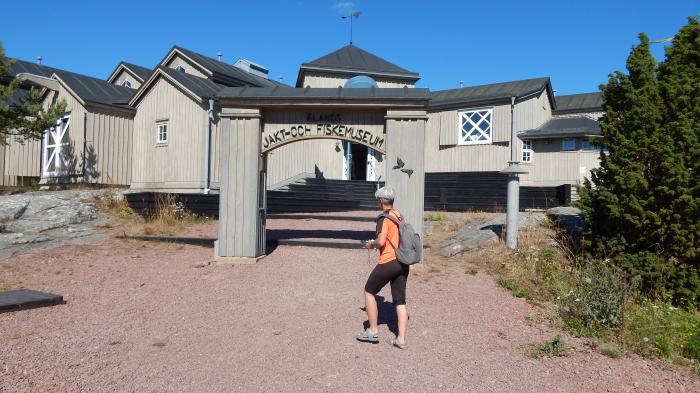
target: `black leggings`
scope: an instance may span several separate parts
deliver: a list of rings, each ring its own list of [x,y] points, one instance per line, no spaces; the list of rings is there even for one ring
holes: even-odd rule
[[[391,282],[391,291],[393,304],[397,306],[406,304],[406,294],[405,294],[407,279],[409,272],[409,266],[395,260],[390,262],[376,265],[368,278],[365,287],[366,292],[376,295],[387,283]]]

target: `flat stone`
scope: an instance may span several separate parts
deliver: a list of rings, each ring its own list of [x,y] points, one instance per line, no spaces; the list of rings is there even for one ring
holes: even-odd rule
[[[22,216],[30,203],[29,198],[20,198],[12,196],[4,196],[0,198],[0,223],[4,223],[12,220],[17,219]]]

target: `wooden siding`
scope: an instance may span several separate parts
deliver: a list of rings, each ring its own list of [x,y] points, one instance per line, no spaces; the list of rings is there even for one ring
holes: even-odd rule
[[[309,86],[313,88],[332,88],[343,87],[347,80],[351,78],[351,76],[342,74],[314,72],[306,71],[301,85],[305,87]],[[396,79],[373,77],[379,88],[403,88],[404,86],[415,87],[414,81]]]
[[[133,120],[130,116],[117,114],[112,112],[92,109],[87,113],[85,121],[86,128],[85,137],[85,151],[82,156],[84,175],[84,181],[90,183],[117,185],[129,185],[131,181],[131,171],[133,128]]]
[[[544,140],[533,140],[533,154],[532,163],[522,165],[530,172],[521,176],[522,185],[549,186],[554,186],[562,184],[581,184],[584,178],[589,177],[591,169],[599,167],[599,151],[580,151],[582,139],[578,138],[576,142],[576,151],[561,151],[562,138],[553,138],[546,144]]]
[[[171,60],[164,65],[170,68],[175,69],[179,66],[185,67],[185,72],[189,74],[197,76],[203,78],[208,78],[202,71],[200,67],[189,61],[185,58],[179,55],[175,55]]]
[[[7,186],[21,186],[24,177],[40,177],[41,155],[41,141],[31,140],[22,142],[19,138],[11,137],[8,141],[8,145],[4,147],[4,185]]]
[[[195,101],[164,78],[159,78],[139,103],[134,121],[132,180],[131,189],[182,190],[186,192],[200,192],[204,185],[205,122],[207,110],[202,104]],[[161,145],[156,144],[156,123],[168,120],[168,143]],[[213,167],[218,168],[218,158]],[[218,144],[214,144],[213,148],[218,148]]]
[[[478,172],[499,171],[505,168],[510,157],[510,150],[509,145],[511,130],[510,104],[493,106],[492,135],[493,143],[485,145],[458,145],[459,129],[459,114],[460,110],[482,109],[487,107],[465,107],[459,110],[456,109],[431,112],[428,116],[428,122],[426,128],[426,145],[425,152],[426,172]],[[515,131],[531,129],[542,124],[551,117],[551,108],[549,103],[547,91],[515,105]]]
[[[117,85],[121,86],[124,82],[125,80],[129,80],[131,84],[131,88],[136,89],[141,88],[139,87],[143,84],[142,83],[138,81],[135,77],[124,69],[122,69],[112,83],[115,85]]]

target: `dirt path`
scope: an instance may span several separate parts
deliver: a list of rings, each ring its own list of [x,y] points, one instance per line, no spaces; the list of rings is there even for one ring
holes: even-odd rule
[[[395,324],[388,290],[382,292],[387,298],[381,305],[380,345],[356,343],[353,336],[362,330],[361,291],[370,268],[367,251],[281,246],[255,266],[198,266],[211,260],[212,248],[112,240],[98,246],[72,246],[13,257],[0,265],[0,279],[21,286],[64,294],[67,304],[0,315],[0,392],[74,391],[109,392],[357,392],[362,391],[447,392],[700,392],[700,379],[682,370],[661,368],[661,364],[636,357],[609,359],[578,345],[578,352],[568,357],[535,359],[524,356],[525,345],[551,338],[556,333],[544,323],[532,325],[528,322],[538,309],[496,287],[491,276],[449,272],[413,271],[409,281],[408,302],[410,312],[409,351],[394,350],[386,343]],[[311,220],[270,220],[270,229],[326,229],[359,237],[372,223]],[[214,224],[191,231],[200,236],[214,236]]]

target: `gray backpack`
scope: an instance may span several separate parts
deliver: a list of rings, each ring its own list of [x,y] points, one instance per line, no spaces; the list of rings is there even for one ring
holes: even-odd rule
[[[398,248],[393,244],[399,262],[407,265],[411,265],[420,262],[422,255],[422,241],[419,235],[415,233],[415,232],[411,225],[405,222],[402,217],[397,219],[389,214],[384,213],[379,216],[379,218],[383,217],[388,219],[397,224],[399,231],[399,243]]]

